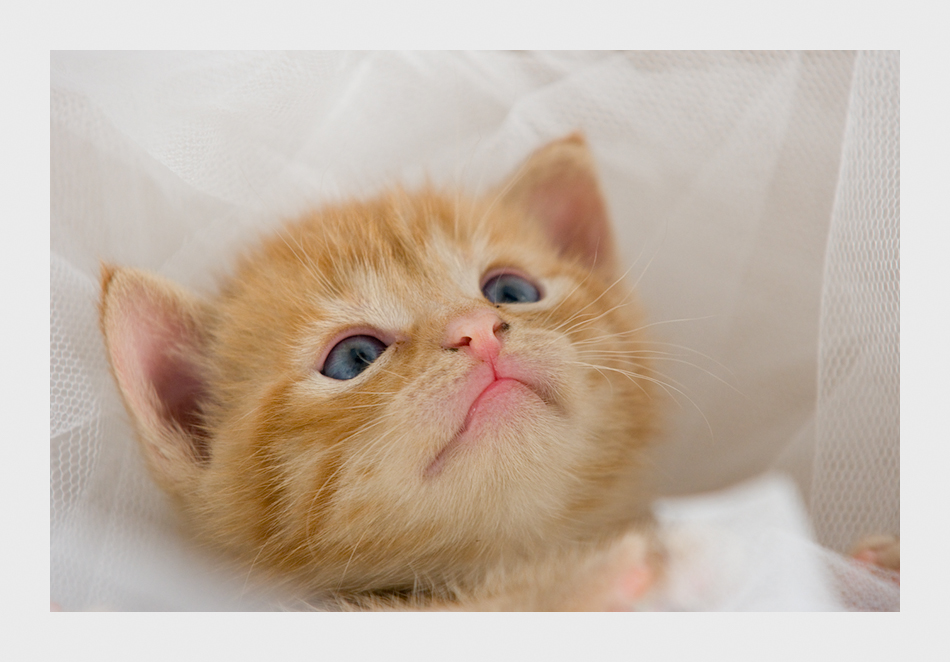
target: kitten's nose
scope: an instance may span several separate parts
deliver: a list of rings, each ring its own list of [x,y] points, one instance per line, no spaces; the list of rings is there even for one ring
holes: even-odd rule
[[[501,333],[507,326],[494,311],[482,309],[464,314],[450,321],[446,327],[442,347],[448,349],[457,349],[465,347],[475,356],[489,362],[493,361],[500,353],[501,345]]]

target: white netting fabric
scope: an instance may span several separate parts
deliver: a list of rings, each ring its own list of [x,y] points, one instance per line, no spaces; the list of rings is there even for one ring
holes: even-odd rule
[[[756,534],[795,492],[780,490],[761,502],[750,492],[719,513],[716,526],[742,527],[771,554],[801,557],[825,579],[811,601],[768,602],[779,582],[761,565],[755,589],[719,602],[691,603],[706,608],[894,608],[900,603],[895,584],[854,567],[838,555],[858,534],[899,531],[899,56],[895,53],[716,53],[53,53],[51,60],[51,597],[68,609],[266,607],[236,578],[191,547],[164,499],[147,477],[107,368],[95,313],[99,259],[154,270],[199,292],[210,292],[241,246],[278,221],[322,202],[377,190],[389,182],[458,184],[472,191],[486,191],[538,145],[579,128],[585,131],[598,162],[621,247],[661,339],[687,349],[661,369],[684,390],[655,456],[658,488],[668,496],[724,488],[770,470],[791,476],[811,518],[790,517],[784,532]],[[717,500],[691,500],[677,514],[679,524],[701,520]]]
[[[816,454],[813,516],[819,538],[834,549],[844,549],[859,537],[878,531],[900,531],[900,385],[899,342],[900,308],[899,222],[900,216],[899,59],[891,54],[870,53],[857,62],[825,272],[825,284],[822,304],[818,417],[818,433],[821,443]]]

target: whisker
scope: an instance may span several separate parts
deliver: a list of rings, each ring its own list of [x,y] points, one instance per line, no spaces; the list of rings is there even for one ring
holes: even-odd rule
[[[591,324],[620,308],[630,305],[630,302],[624,302],[613,307],[592,318],[590,318],[577,322],[567,329],[562,332],[566,335],[568,335],[577,328],[586,325]]]
[[[712,438],[716,439],[711,424],[706,416],[692,398],[691,398],[682,390],[673,385],[651,377],[637,373],[608,366],[596,365],[584,362],[571,361],[570,363],[596,369],[599,368],[619,373],[627,377],[632,381],[636,379],[642,379],[656,384],[669,393],[668,389],[672,389],[687,399],[702,417],[706,424]]]
[[[631,267],[618,278],[609,286],[602,291],[598,296],[586,304],[584,307],[577,311],[567,320],[553,329],[555,332],[567,324],[568,324],[588,308],[593,305],[609,292],[614,287],[619,283],[623,281],[633,268],[632,264]],[[632,295],[632,291],[628,291],[624,298],[625,302]]]
[[[653,255],[633,285],[632,289],[636,290],[640,282],[652,264],[657,255],[659,254],[663,244],[665,242],[669,226],[669,220],[663,224],[663,234],[659,242]],[[641,250],[641,254],[645,248]],[[639,261],[639,257],[638,255],[637,261]]]
[[[353,405],[333,407],[335,411],[343,411],[359,409],[370,408],[377,408],[386,406],[381,402],[375,402],[371,403]]]
[[[653,354],[635,354],[634,356],[641,356],[652,361],[664,361],[680,363],[698,369],[724,385],[743,397],[749,397],[733,385],[714,373],[693,362],[672,356],[657,356]],[[580,351],[577,355],[586,358],[602,358],[616,360],[623,362],[633,362],[633,357],[628,353],[620,351],[614,351],[588,352]]]
[[[707,360],[729,373],[732,378],[736,378],[735,372],[727,366],[706,354],[690,347],[675,343],[645,339],[637,339],[637,345],[656,345],[676,348],[694,354]],[[638,332],[644,327],[631,331],[621,332],[614,334],[606,334],[592,338],[572,341],[575,346],[579,345],[582,346],[598,343],[602,341],[633,334]],[[666,355],[675,356],[675,354],[665,353]],[[656,350],[642,350],[645,351],[658,351]]]
[[[240,595],[243,597],[246,593],[249,581],[254,568],[269,541],[268,539],[265,539],[253,561],[250,563]]]
[[[341,588],[345,579],[346,574],[350,565],[362,540],[365,536],[367,531],[364,530],[357,542],[354,546],[352,551],[345,566],[338,585],[337,590],[339,591]]]
[[[588,344],[600,341],[600,340],[627,336],[636,334],[653,327],[665,324],[699,321],[720,317],[717,315],[709,315],[709,316],[690,318],[684,318],[658,321],[639,326],[637,328],[610,334],[606,334],[595,338],[572,341],[576,344]],[[654,341],[642,340],[643,343],[650,342],[656,344]],[[679,346],[690,351],[696,351],[685,347]]]
[[[588,280],[593,273],[593,265],[591,265],[585,277],[566,295],[561,298],[554,307],[548,310],[543,322],[545,326],[549,323],[553,315],[558,309],[563,304]]]

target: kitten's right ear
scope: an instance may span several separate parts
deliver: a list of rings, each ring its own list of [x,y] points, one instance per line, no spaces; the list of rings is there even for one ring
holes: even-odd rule
[[[103,265],[101,269],[100,322],[111,367],[126,407],[136,428],[146,460],[157,482],[169,492],[179,495],[188,490],[209,456],[207,433],[202,424],[200,407],[208,389],[200,359],[203,342],[202,306],[197,299],[168,281],[140,271]]]
[[[509,180],[502,193],[502,197],[539,221],[543,230],[562,255],[575,258],[587,265],[612,273],[616,267],[615,247],[605,200],[602,193],[593,157],[582,134],[576,133],[552,142],[533,153]]]

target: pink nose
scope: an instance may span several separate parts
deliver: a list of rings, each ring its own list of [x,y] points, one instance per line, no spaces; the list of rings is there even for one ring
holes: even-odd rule
[[[467,313],[454,319],[447,324],[442,344],[443,349],[458,349],[466,346],[469,352],[474,356],[490,362],[500,354],[501,344],[500,334],[505,324],[494,311],[483,309]]]

